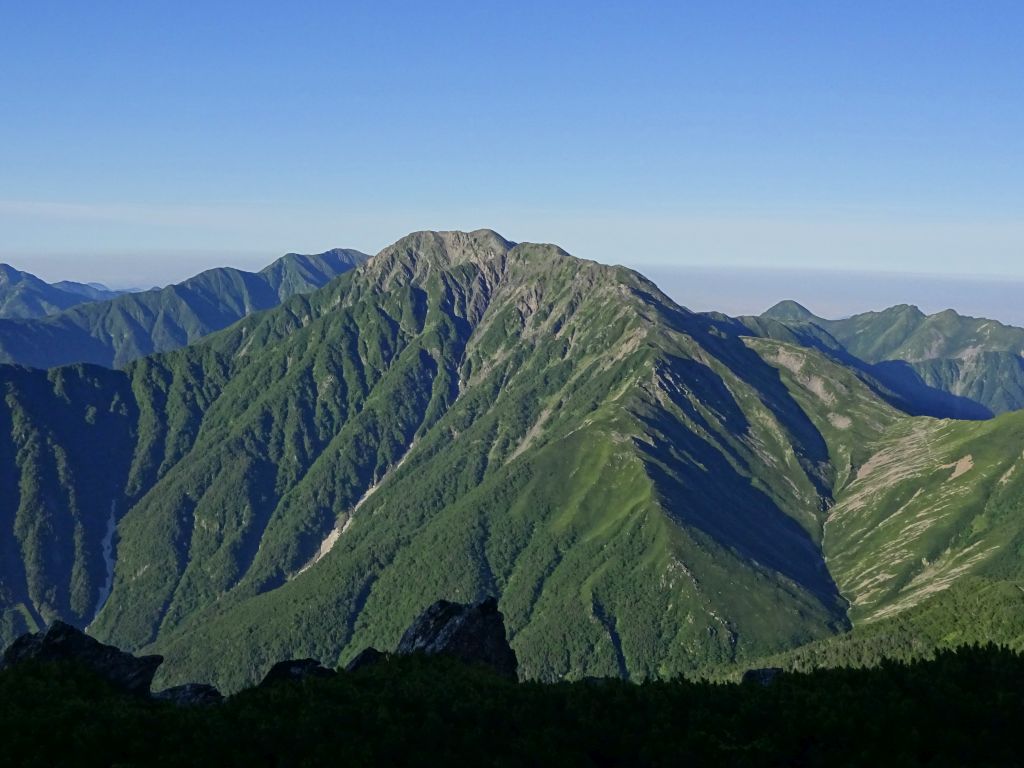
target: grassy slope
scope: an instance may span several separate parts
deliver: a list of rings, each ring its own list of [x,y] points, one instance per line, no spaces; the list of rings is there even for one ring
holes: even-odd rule
[[[825,549],[829,567],[849,603],[853,632],[756,662],[805,669],[821,666],[876,665],[886,658],[928,658],[938,649],[994,640],[1016,649],[1024,648],[1024,443],[1024,413],[1014,413],[986,422],[957,422],[918,418],[905,420],[869,446],[871,455],[839,497],[826,525]]]
[[[1010,414],[993,421],[971,423],[913,419],[872,447],[876,451],[833,509],[826,528],[830,567],[840,585],[853,601],[851,613],[854,620],[873,621],[915,605],[964,574],[986,570],[1007,557],[1018,558],[1017,543],[1024,531],[1024,519],[1020,516],[1024,475],[1017,477],[1024,437],[1024,414]]]

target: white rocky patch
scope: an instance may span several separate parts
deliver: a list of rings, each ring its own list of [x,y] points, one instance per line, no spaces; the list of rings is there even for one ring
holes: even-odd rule
[[[415,439],[409,446],[399,461],[387,470],[384,475],[371,485],[348,513],[344,523],[341,527],[335,526],[327,535],[322,542],[316,554],[301,568],[291,578],[299,576],[321,560],[331,551],[343,534],[349,530],[354,520],[355,513],[376,491],[388,476],[400,468],[416,445]]]
[[[116,500],[112,500],[104,536],[101,542],[101,550],[105,565],[106,573],[104,581],[98,589],[98,598],[94,616],[98,614],[111,594],[113,582],[115,563],[113,555],[113,538],[116,527]]]

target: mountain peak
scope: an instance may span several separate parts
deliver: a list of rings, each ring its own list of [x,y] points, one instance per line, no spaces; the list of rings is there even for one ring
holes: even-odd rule
[[[898,304],[883,310],[878,314],[887,314],[906,315],[923,318],[926,317],[925,313],[916,305],[904,303],[905,304]]]
[[[429,230],[413,232],[386,247],[368,261],[364,268],[380,284],[390,283],[393,279],[406,280],[422,280],[437,270],[445,270],[455,265],[472,264],[483,267],[488,271],[503,271],[505,258],[515,245],[492,230],[481,229],[469,232],[457,231],[435,231]]]
[[[812,312],[802,305],[793,300],[785,300],[778,303],[763,313],[762,317],[783,321],[795,321],[804,322],[818,319]]]
[[[402,238],[384,251],[404,251],[422,257],[437,259],[446,264],[454,264],[486,260],[508,253],[515,245],[493,230],[487,229],[479,229],[470,232],[460,231],[441,231],[427,230],[414,232]]]
[[[19,282],[25,279],[25,273],[24,273],[10,265],[5,263],[0,263],[0,283]]]

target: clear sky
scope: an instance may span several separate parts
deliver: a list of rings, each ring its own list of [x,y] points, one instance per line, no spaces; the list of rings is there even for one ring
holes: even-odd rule
[[[1018,0],[895,2],[523,2],[365,3],[5,2],[0,5],[0,257],[49,279],[78,278],[137,285],[167,282],[212,265],[260,266],[284,252],[347,246],[373,252],[411,230],[492,227],[513,240],[554,241],[578,255],[609,262],[677,268],[699,265],[883,270],[1024,277],[1024,4]]]

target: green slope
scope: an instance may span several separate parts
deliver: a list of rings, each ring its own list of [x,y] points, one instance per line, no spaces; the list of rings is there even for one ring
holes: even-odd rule
[[[916,307],[901,305],[879,312],[869,312],[838,320],[828,320],[817,317],[796,302],[785,301],[756,318],[744,318],[745,322],[758,333],[774,336],[781,326],[812,344],[829,346],[841,350],[867,366],[872,374],[890,389],[918,406],[921,413],[967,418],[980,418],[1024,408],[1024,330],[989,320],[962,316],[950,310],[927,316]]]
[[[118,531],[116,576],[112,595],[91,626],[97,635],[131,648],[153,647],[168,655],[168,677],[209,677],[232,689],[283,655],[315,655],[331,662],[348,658],[367,643],[390,647],[415,615],[439,597],[466,599],[499,593],[526,675],[545,679],[593,674],[666,675],[780,649],[828,635],[846,626],[842,601],[823,564],[819,536],[835,477],[828,442],[779,377],[730,327],[684,311],[636,273],[572,258],[553,246],[512,244],[488,232],[413,234],[322,291],[290,299],[274,312],[253,316],[198,346],[131,364],[124,371],[138,414]],[[899,417],[876,399],[879,420]]]
[[[81,362],[116,368],[142,356],[176,349],[223,328],[249,314],[276,306],[286,297],[317,289],[366,258],[358,252],[338,249],[315,256],[287,255],[259,273],[250,273],[228,268],[209,270],[179,284],[140,293],[124,294],[110,300],[83,304],[79,295],[71,309],[38,319],[0,320],[0,361],[38,368],[49,368]]]
[[[1011,414],[992,421],[969,423],[915,418],[873,445],[874,452],[832,510],[826,529],[830,569],[850,601],[853,621],[873,622],[912,607],[965,575],[1003,569],[1007,578],[1017,578],[1016,566],[1005,571],[1006,559],[1017,563],[1019,543],[1024,543],[1024,522],[1018,466],[1023,463],[1024,414]]]

